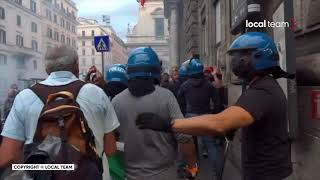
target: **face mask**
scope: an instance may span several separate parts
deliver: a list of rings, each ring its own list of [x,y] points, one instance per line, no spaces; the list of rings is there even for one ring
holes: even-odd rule
[[[139,97],[144,96],[150,94],[155,90],[154,83],[154,79],[141,79],[135,78],[130,80],[129,80],[128,84],[128,88],[130,92],[133,96]]]
[[[247,81],[251,81],[255,74],[255,70],[252,63],[249,58],[252,58],[250,57],[245,56],[242,54],[234,54],[231,61],[231,67],[234,74],[240,78],[245,80]]]

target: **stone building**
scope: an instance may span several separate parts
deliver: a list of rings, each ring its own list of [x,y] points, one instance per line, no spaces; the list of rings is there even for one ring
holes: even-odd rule
[[[0,85],[0,108],[11,83],[18,83],[19,89],[23,89],[38,81],[43,80],[47,76],[43,61],[47,49],[60,44],[65,44],[76,48],[76,43],[77,37],[76,30],[77,20],[76,22],[77,12],[76,4],[71,0],[1,0],[0,3]]]
[[[28,79],[39,79],[43,78],[45,72],[42,63],[42,33],[41,35],[42,30],[41,26],[42,20],[39,5],[40,7],[40,1],[36,0],[27,1],[17,0],[1,0],[0,3],[0,74],[0,108],[6,97],[8,89],[12,83],[18,84],[20,90],[27,85],[23,80]]]
[[[44,53],[48,49],[61,44],[65,44],[74,48],[76,48],[77,34],[76,35],[77,17],[77,11],[76,4],[71,0],[41,0],[41,6],[42,24],[43,46]]]
[[[78,32],[78,49],[80,70],[80,74],[85,75],[90,67],[94,64],[102,72],[102,54],[97,52],[94,45],[94,36],[98,36],[109,35],[110,39],[111,51],[104,53],[104,62],[105,68],[114,64],[126,64],[128,56],[127,49],[124,42],[117,35],[113,28],[110,26],[101,25],[95,20],[83,18],[78,18],[79,25],[77,26]]]
[[[127,45],[129,52],[133,49],[140,47],[146,47],[150,46],[156,51],[160,59],[163,63],[163,67],[165,71],[168,71],[169,66],[174,64],[170,64],[169,61],[174,62],[174,59],[169,59],[168,33],[168,23],[164,16],[163,4],[163,0],[147,0],[143,8],[141,5],[139,8],[138,23],[131,29],[129,26],[128,32],[126,45]]]
[[[320,35],[320,17],[318,12],[320,9],[320,1],[308,0],[295,0],[291,1],[279,0],[204,0],[164,0],[165,16],[169,21],[169,41],[174,48],[170,48],[170,55],[178,56],[179,63],[191,57],[198,54],[206,65],[212,65],[221,69],[223,73],[225,82],[228,89],[229,105],[233,104],[240,95],[242,87],[238,85],[238,79],[232,75],[230,68],[230,59],[226,53],[231,43],[235,37],[246,31],[252,31],[255,29],[245,28],[245,20],[254,21],[265,20],[277,22],[290,22],[290,28],[263,28],[257,30],[268,32],[274,39],[279,49],[280,55],[280,63],[281,67],[289,72],[297,72],[297,77],[296,81],[288,80],[278,80],[288,98],[288,107],[289,133],[292,140],[292,159],[294,167],[294,173],[290,179],[302,180],[312,180],[320,178],[320,173],[315,169],[320,165],[320,161],[316,158],[320,148],[319,141],[320,116],[320,92],[320,75],[320,45],[319,41]],[[237,137],[230,148],[229,159],[234,167],[239,172],[241,172],[240,160],[240,141]],[[292,29],[295,20],[298,27]],[[311,94],[317,94],[312,97]]]

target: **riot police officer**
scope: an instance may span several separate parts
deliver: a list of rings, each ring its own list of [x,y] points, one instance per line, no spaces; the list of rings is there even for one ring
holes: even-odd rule
[[[111,100],[121,125],[119,129],[120,134],[120,138],[125,144],[124,152],[126,175],[128,180],[145,179],[152,180],[173,179],[177,179],[176,170],[174,163],[176,155],[177,141],[186,158],[188,166],[188,170],[190,178],[194,178],[197,172],[197,168],[193,142],[191,136],[178,133],[173,134],[150,131],[140,131],[135,124],[135,117],[139,114],[145,112],[150,112],[162,117],[162,121],[170,121],[170,119],[183,118],[177,101],[172,92],[155,84],[159,81],[161,69],[161,64],[157,55],[151,47],[142,47],[134,50],[130,53],[127,65],[128,84],[128,88],[116,96]]]
[[[287,101],[284,93],[280,86],[276,80],[278,78],[293,78],[293,76],[283,71],[279,66],[279,55],[275,43],[269,35],[261,32],[249,32],[238,37],[232,44],[228,52],[232,59],[232,72],[249,83],[249,88],[241,95],[236,104],[215,115],[206,115],[184,119],[175,119],[169,123],[157,120],[161,118],[150,113],[144,113],[139,115],[136,120],[137,126],[143,129],[147,128],[155,130],[179,132],[197,135],[202,134],[222,134],[229,130],[234,129],[242,128],[242,158],[243,175],[245,180],[280,180],[289,176],[292,172],[291,155],[290,144],[287,129]]]

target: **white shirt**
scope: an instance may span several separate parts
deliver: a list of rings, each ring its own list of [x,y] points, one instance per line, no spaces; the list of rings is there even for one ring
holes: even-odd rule
[[[118,128],[120,124],[116,115],[113,107],[104,91],[95,85],[91,84],[86,84],[81,89],[76,100],[84,114],[90,128],[94,134],[97,148],[99,154],[102,154],[104,141],[103,140],[104,134],[109,133]],[[32,143],[33,137],[35,133],[39,116],[44,105],[35,93],[29,89],[25,89],[17,95],[12,108],[6,120],[4,128],[2,132],[2,136],[22,141],[26,144]],[[71,72],[64,71],[52,72],[45,81],[39,83],[50,86],[56,86],[65,85],[78,80]],[[104,171],[104,180],[110,179],[108,163],[105,155],[103,159]]]

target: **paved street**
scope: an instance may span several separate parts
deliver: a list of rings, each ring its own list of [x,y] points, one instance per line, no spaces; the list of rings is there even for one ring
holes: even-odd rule
[[[223,180],[241,180],[241,175],[240,175],[238,170],[233,166],[229,160],[227,160],[224,172]],[[200,173],[197,179],[198,180],[214,180],[212,177],[212,172],[210,172],[210,167],[208,159],[205,159],[201,157],[200,169]]]

